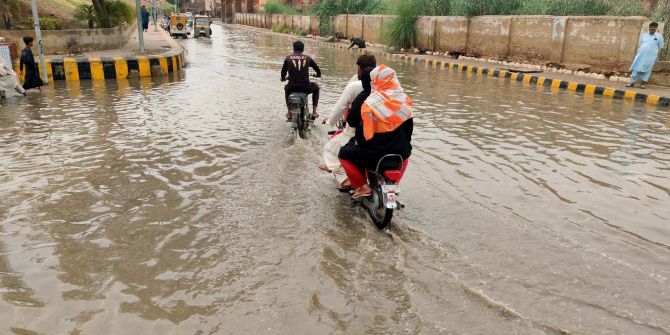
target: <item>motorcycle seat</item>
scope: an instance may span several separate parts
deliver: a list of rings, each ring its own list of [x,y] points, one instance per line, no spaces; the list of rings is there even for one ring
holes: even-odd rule
[[[289,102],[291,103],[298,104],[302,104],[306,103],[308,94],[306,93],[298,92],[294,92],[289,95]]]

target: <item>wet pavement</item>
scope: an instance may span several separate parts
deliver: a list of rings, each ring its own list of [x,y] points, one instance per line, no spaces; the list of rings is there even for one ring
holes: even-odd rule
[[[535,87],[493,78],[444,72],[391,62],[416,104],[414,152],[400,195],[408,207],[395,216],[390,232],[378,231],[348,198],[334,191],[335,181],[317,169],[327,130],[319,125],[308,140],[296,140],[282,119],[284,111],[279,69],[289,46],[286,40],[257,32],[215,26],[213,40],[184,40],[190,65],[183,73],[163,79],[147,78],[125,81],[55,83],[42,93],[0,102],[0,333],[31,334],[363,334],[670,334],[670,112],[644,105]],[[314,50],[306,46],[323,69],[321,115],[325,115],[356,68],[354,54],[328,48]]]

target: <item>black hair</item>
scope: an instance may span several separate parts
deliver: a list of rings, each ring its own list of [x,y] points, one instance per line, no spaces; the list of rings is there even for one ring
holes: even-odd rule
[[[304,43],[300,41],[297,41],[293,43],[293,50],[297,52],[303,52],[304,50]]]
[[[366,53],[360,56],[357,60],[356,64],[362,69],[364,69],[368,67],[372,67],[372,68],[376,67],[376,60],[375,56],[366,52]]]
[[[362,68],[362,72],[360,77],[363,87],[364,90],[367,91],[371,90],[371,78],[370,73],[376,68],[372,66],[368,67]]]
[[[659,24],[657,22],[654,22],[650,23],[649,27],[652,28],[650,27],[658,28]]]
[[[34,38],[30,36],[25,36],[24,35],[23,40],[26,45],[26,46],[35,40],[34,39]]]

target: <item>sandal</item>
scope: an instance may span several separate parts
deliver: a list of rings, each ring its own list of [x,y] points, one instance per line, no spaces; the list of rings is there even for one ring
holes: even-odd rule
[[[639,88],[641,89],[645,89],[648,87],[644,84],[641,84]]]
[[[371,196],[372,195],[372,191],[365,193],[361,193],[358,191],[352,195],[352,199],[354,199],[354,200],[362,198]]]
[[[628,84],[624,87],[629,88],[634,88],[635,86],[635,84]]]

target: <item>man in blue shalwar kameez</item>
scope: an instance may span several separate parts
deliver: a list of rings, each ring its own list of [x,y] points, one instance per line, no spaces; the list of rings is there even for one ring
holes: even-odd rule
[[[664,44],[663,36],[657,32],[658,27],[658,23],[654,22],[649,25],[649,33],[641,35],[639,48],[638,52],[630,68],[631,74],[631,82],[625,87],[634,87],[638,79],[643,80],[639,88],[645,88],[648,82],[654,66],[657,60],[659,51],[663,48]]]

